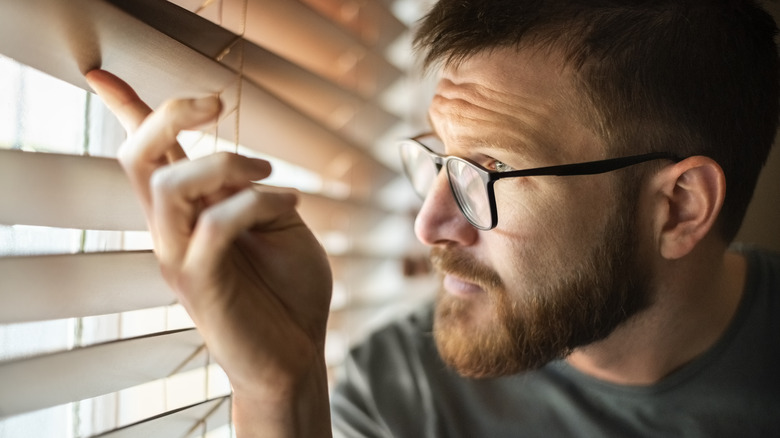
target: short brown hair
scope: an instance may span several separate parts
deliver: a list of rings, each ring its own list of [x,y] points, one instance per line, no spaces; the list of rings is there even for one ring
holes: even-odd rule
[[[595,112],[587,117],[598,122],[594,127],[614,153],[623,154],[653,151],[669,151],[681,156],[704,155],[714,159],[723,168],[727,182],[726,199],[719,220],[721,236],[730,242],[737,233],[775,136],[778,119],[778,57],[774,37],[778,30],[771,16],[750,0],[440,0],[421,22],[415,37],[415,47],[423,52],[426,67],[436,63],[452,65],[480,52],[501,47],[553,49],[562,53],[574,72],[577,85],[582,91],[583,107]]]

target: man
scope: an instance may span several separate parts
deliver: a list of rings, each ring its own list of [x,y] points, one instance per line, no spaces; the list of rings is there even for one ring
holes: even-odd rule
[[[772,19],[749,1],[440,1],[423,21],[416,39],[429,65],[440,64],[442,73],[429,112],[431,133],[403,142],[401,150],[408,175],[425,200],[416,222],[417,237],[431,248],[432,261],[442,276],[442,287],[434,307],[377,333],[350,356],[346,378],[333,395],[333,425],[343,436],[772,436],[780,425],[780,344],[775,316],[779,311],[780,258],[756,250],[729,250],[776,132],[778,111],[777,56]],[[235,422],[239,436],[319,436],[331,433],[323,353],[330,276],[323,254],[293,209],[295,196],[254,191],[248,182],[269,174],[267,163],[225,154],[187,162],[175,143],[175,132],[212,120],[220,108],[215,98],[173,101],[152,114],[125,84],[104,71],[92,71],[87,78],[132,133],[120,157],[145,207],[163,271],[231,380]],[[290,275],[309,265],[309,276]]]

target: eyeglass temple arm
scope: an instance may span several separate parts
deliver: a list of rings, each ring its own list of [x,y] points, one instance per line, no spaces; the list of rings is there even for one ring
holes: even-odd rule
[[[579,175],[588,175],[604,173],[649,161],[660,159],[667,159],[677,162],[683,159],[671,153],[661,152],[655,152],[646,154],[588,162],[552,166],[533,169],[521,170],[505,172],[500,173],[500,177],[523,176],[552,175],[556,176]]]

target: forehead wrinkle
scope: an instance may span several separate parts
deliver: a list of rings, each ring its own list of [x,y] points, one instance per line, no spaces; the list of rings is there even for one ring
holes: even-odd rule
[[[526,155],[549,155],[553,148],[548,135],[548,126],[554,110],[551,105],[544,103],[537,105],[530,105],[531,99],[521,93],[508,93],[499,91],[474,83],[455,83],[448,79],[441,79],[434,99],[435,105],[431,105],[431,111],[439,113],[442,117],[439,122],[446,120],[448,124],[461,125],[476,124],[501,128],[499,132],[487,128],[485,135],[478,139],[479,143],[491,148]],[[433,120],[429,120],[433,128]]]

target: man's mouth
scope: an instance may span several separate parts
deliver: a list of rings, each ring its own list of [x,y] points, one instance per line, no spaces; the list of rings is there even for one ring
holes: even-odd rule
[[[435,247],[431,251],[431,261],[434,268],[442,277],[442,283],[443,291],[452,296],[456,297],[473,299],[480,296],[484,296],[497,291],[503,290],[503,283],[496,273],[488,266],[481,263],[472,256],[462,252],[458,252],[444,248]]]
[[[483,294],[485,290],[477,284],[470,282],[454,274],[444,274],[442,282],[444,290],[451,295],[452,295],[464,298],[469,298],[479,294]]]

